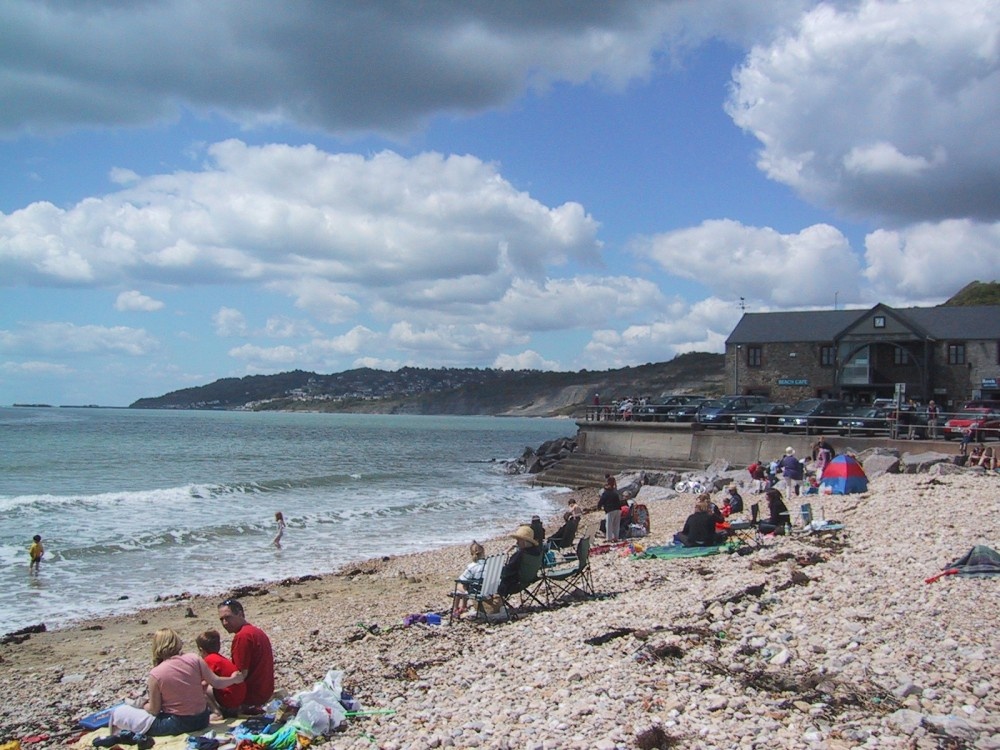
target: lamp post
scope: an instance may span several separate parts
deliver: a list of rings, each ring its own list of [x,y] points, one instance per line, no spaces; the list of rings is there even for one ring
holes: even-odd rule
[[[734,394],[739,395],[739,363],[742,347],[741,345],[736,345],[736,353],[734,361]]]

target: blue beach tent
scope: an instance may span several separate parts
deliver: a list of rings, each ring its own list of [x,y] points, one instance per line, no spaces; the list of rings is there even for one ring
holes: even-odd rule
[[[825,467],[820,485],[822,489],[828,487],[833,494],[849,494],[865,492],[868,490],[868,480],[863,468],[853,456],[843,454],[837,456]]]

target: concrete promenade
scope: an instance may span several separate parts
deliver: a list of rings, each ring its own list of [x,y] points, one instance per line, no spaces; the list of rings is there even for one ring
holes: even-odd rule
[[[678,462],[707,465],[716,459],[723,458],[734,464],[749,464],[758,460],[769,461],[784,455],[785,447],[792,446],[800,457],[808,457],[817,438],[816,434],[769,432],[737,432],[733,430],[707,430],[689,423],[652,423],[621,421],[579,421],[578,426],[578,451],[591,455],[621,456],[644,460],[652,464]],[[918,453],[933,451],[944,453],[958,453],[958,441],[893,439],[883,436],[840,435],[826,432],[826,437],[839,454],[847,450],[858,452],[876,446],[890,447],[901,452]]]

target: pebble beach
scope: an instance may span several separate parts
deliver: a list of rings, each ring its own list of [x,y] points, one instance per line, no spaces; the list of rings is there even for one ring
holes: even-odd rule
[[[331,668],[345,671],[344,685],[364,706],[386,712],[350,720],[321,747],[394,750],[432,748],[614,749],[619,748],[1000,748],[1000,640],[996,637],[1000,579],[955,576],[924,582],[977,544],[1000,548],[1000,473],[975,470],[919,474],[887,474],[871,480],[868,493],[815,498],[825,518],[839,520],[847,528],[836,534],[767,538],[753,553],[670,560],[634,559],[624,547],[591,557],[596,597],[550,610],[529,612],[509,623],[448,622],[449,593],[467,558],[466,546],[357,562],[335,572],[248,587],[239,593],[250,621],[267,631],[275,649],[276,685],[288,695],[309,688]],[[143,697],[152,632],[164,626],[176,629],[192,651],[195,634],[218,625],[215,598],[191,596],[164,603],[158,608],[87,622],[0,645],[3,690],[0,740],[45,738],[25,747],[64,747],[76,740],[75,719],[122,700]],[[691,511],[693,496],[659,497],[652,486],[637,498],[651,510],[652,531],[646,545],[667,543]],[[401,626],[406,614],[444,612],[444,624]],[[589,490],[561,496],[594,507],[598,492]],[[594,534],[602,514],[591,512],[582,520],[581,534]],[[508,549],[510,538],[485,541],[487,555]]]

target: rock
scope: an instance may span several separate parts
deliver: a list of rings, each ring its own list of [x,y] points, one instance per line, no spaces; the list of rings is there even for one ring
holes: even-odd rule
[[[932,451],[929,451],[917,454],[904,453],[900,460],[902,471],[909,474],[927,472],[932,465],[942,463],[950,463],[952,458],[950,455]]]
[[[925,721],[928,725],[950,737],[961,740],[971,741],[975,740],[978,735],[978,731],[971,722],[963,718],[950,714],[948,715],[938,715],[926,717]]]
[[[791,652],[787,649],[781,649],[778,653],[771,658],[768,663],[772,665],[779,666],[786,664],[792,657]]]
[[[880,453],[872,455],[865,459],[862,464],[862,468],[870,481],[887,473],[898,473],[900,469],[900,461],[898,456]]]
[[[921,693],[922,689],[911,682],[907,681],[902,683],[893,690],[893,694],[898,700],[902,700],[909,696]]]
[[[960,474],[968,470],[949,462],[943,462],[932,465],[927,472],[929,476],[944,476]]]
[[[896,727],[903,734],[910,735],[918,729],[922,724],[924,717],[919,712],[908,709],[900,709],[888,716],[887,720],[891,725]]]

